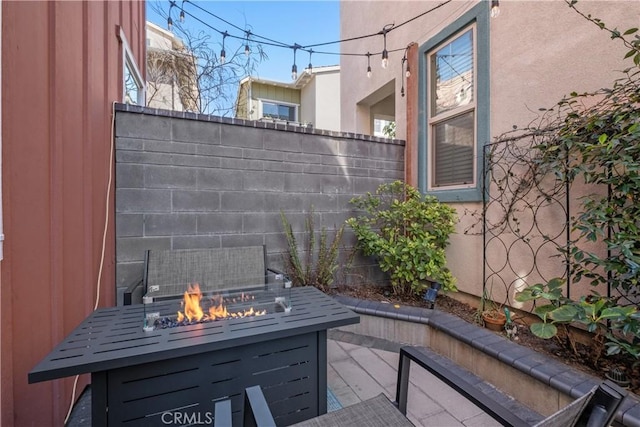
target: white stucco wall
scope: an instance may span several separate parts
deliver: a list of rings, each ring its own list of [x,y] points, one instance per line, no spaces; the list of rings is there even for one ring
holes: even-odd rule
[[[317,86],[315,100],[315,111],[317,124],[315,125],[317,128],[337,131],[341,130],[340,78],[340,71],[336,70],[329,72],[316,74],[315,78]]]
[[[571,10],[563,0],[536,1],[500,0],[501,15],[490,22],[490,133],[492,138],[512,129],[513,125],[524,127],[540,115],[539,108],[552,106],[568,93],[590,91],[611,85],[614,79],[621,76],[618,72],[632,64],[622,60],[626,50],[623,45]],[[367,57],[341,56],[341,123],[343,131],[368,133],[369,99],[380,88],[395,79],[395,110],[398,139],[406,136],[406,99],[399,96],[403,79],[400,52],[390,53],[390,66],[386,69],[381,68],[379,55],[371,57],[372,77],[366,78]],[[378,32],[387,24],[403,22],[441,3],[437,1],[368,1],[342,0],[341,5],[341,39]],[[464,212],[481,210],[481,203],[454,203],[461,218],[457,234],[452,237],[448,253],[449,265],[458,282],[460,290],[476,295],[482,292],[483,245],[481,236],[464,235],[464,231],[474,220]],[[387,34],[387,50],[403,48],[413,41],[421,45],[480,2],[456,0]],[[634,0],[620,1],[581,0],[576,5],[585,13],[600,18],[610,26],[624,30],[640,25],[640,2]],[[345,43],[341,49],[345,52],[378,52],[382,50],[382,36]],[[422,78],[417,70],[412,70],[412,78]]]
[[[147,21],[146,26],[146,31],[147,47],[152,48],[170,50],[172,49],[172,44],[176,39],[173,33],[160,27],[157,25]]]
[[[337,67],[326,67],[327,70],[318,69],[313,71],[313,76],[309,82],[301,88],[301,116],[300,121],[303,123],[312,123],[315,128],[338,131],[341,131],[340,98],[340,69]]]
[[[317,122],[316,115],[316,103],[317,81],[317,77],[313,77],[306,86],[303,87],[301,91],[300,102],[300,122],[306,124],[311,123],[315,127],[321,128],[320,127]]]

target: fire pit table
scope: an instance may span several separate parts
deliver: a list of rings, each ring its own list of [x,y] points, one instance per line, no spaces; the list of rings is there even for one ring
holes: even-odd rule
[[[243,417],[243,392],[246,387],[260,384],[278,425],[288,425],[326,413],[327,364],[326,359],[326,329],[360,322],[360,317],[314,287],[291,288],[288,295],[291,310],[278,310],[276,304],[263,315],[232,318],[143,331],[142,321],[151,309],[143,304],[101,309],[94,312],[27,374],[29,383],[44,381],[91,372],[92,392],[92,426],[212,424],[214,402],[221,399],[232,399],[233,425],[241,425]],[[178,300],[155,302],[153,309],[169,313],[180,307]]]

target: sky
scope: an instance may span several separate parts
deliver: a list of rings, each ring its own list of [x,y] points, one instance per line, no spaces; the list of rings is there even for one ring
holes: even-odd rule
[[[206,1],[191,0],[196,4],[230,23],[242,28],[248,28],[254,33],[290,45],[298,44],[302,46],[339,40],[340,36],[339,23],[339,1],[328,0],[320,1]],[[269,58],[259,65],[255,77],[286,82],[291,82],[291,68],[293,64],[293,50],[274,46],[262,45]],[[197,9],[194,5],[176,0],[177,7],[172,8],[171,14],[174,21],[178,20],[181,5],[184,4],[184,10],[196,16],[218,30],[239,36],[244,35],[231,26]],[[170,7],[169,0],[149,0],[147,4],[147,20],[167,29],[167,20],[153,10],[154,3],[163,10],[165,16]],[[339,65],[340,59],[339,55],[324,55],[315,52],[310,59],[314,67],[325,65]],[[219,34],[192,19],[187,15],[183,25],[211,32],[213,39],[223,39]],[[299,73],[309,64],[309,53],[298,51],[296,55],[296,62]],[[228,52],[233,45],[244,44],[241,40],[226,38],[224,47]],[[339,44],[316,48],[323,51],[339,53]]]

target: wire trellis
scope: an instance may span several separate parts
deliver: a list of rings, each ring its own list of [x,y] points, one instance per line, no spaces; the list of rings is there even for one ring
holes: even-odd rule
[[[525,138],[508,139],[485,146],[483,153],[483,210],[482,214],[483,240],[483,293],[491,300],[512,306],[518,306],[514,299],[517,292],[536,283],[545,283],[558,276],[567,280],[567,294],[570,294],[570,277],[567,256],[570,243],[570,219],[569,186],[565,179],[542,172],[536,147],[543,135],[529,135]]]

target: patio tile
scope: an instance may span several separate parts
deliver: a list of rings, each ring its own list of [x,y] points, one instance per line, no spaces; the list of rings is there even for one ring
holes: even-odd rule
[[[463,424],[467,427],[488,427],[501,426],[498,422],[485,413],[482,413],[475,416],[464,421]]]
[[[397,369],[399,358],[399,354],[396,352],[381,350],[372,348],[371,350],[375,353],[396,371]]]
[[[432,426],[447,427],[464,427],[464,424],[455,418],[448,412],[444,410],[416,420],[411,420],[417,425]]]
[[[361,401],[361,400],[353,390],[342,378],[330,364],[327,371],[327,379],[329,387],[332,391],[342,406],[344,407],[352,405]]]
[[[428,395],[410,382],[408,391],[407,412],[417,420],[421,420],[443,411],[444,411],[444,408],[436,402]],[[429,424],[433,426],[438,424]]]
[[[386,390],[358,364],[353,360],[349,359],[332,363],[332,366],[345,383],[350,387],[360,400],[365,400],[374,397]]]
[[[327,340],[327,351],[328,359],[329,363],[340,360],[348,359],[349,357],[348,353],[334,340]]]
[[[354,344],[345,342],[343,342],[335,341],[338,347],[342,349],[344,352],[348,353],[358,349],[362,346]]]
[[[473,417],[483,412],[482,410],[457,392],[430,373],[424,370],[416,369],[416,375],[414,379],[421,389],[427,394],[438,404],[450,413],[456,420],[460,422]],[[418,380],[418,378],[426,378],[426,380]]]
[[[386,389],[388,386],[395,387],[397,380],[397,368],[394,368],[389,365],[375,353],[368,348],[363,347],[353,351],[349,355],[362,367],[368,372],[375,373],[375,381]]]

